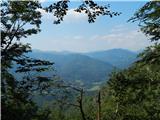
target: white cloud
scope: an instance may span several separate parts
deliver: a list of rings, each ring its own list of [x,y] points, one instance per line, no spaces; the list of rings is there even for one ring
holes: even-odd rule
[[[129,49],[135,51],[145,47],[151,44],[152,43],[147,40],[148,39],[143,33],[136,31],[138,30],[126,28],[124,26],[124,30],[121,26],[118,30],[116,26],[115,28],[111,30],[111,32],[104,35],[96,35],[91,38],[90,41],[92,41],[92,43],[97,45],[97,47],[95,46],[97,50],[104,49],[120,48]]]
[[[48,20],[54,20],[55,18],[52,13],[47,13],[45,10],[41,9],[36,9],[40,12],[41,12],[43,19]]]
[[[130,29],[124,25],[120,24],[121,25],[118,25],[112,28],[110,32],[113,33],[117,33],[124,32]]]
[[[73,39],[78,40],[84,39],[83,36],[79,35],[75,36],[74,35]]]
[[[46,2],[48,0],[39,0],[40,3]]]
[[[67,22],[71,23],[76,22],[80,22],[88,20],[87,19],[87,18],[86,14],[82,13],[75,12],[74,9],[70,9],[69,11],[68,9],[67,15],[64,17],[64,21]]]
[[[101,34],[97,34],[89,36],[85,36],[83,33],[83,32],[76,35],[70,36],[72,35],[64,36],[58,36],[53,39],[52,37],[51,37],[46,40],[45,39],[45,44],[44,46],[44,41],[43,39],[38,41],[39,45],[35,40],[35,43],[32,43],[33,47],[34,48],[43,50],[58,51],[67,51],[80,52],[97,51],[111,49],[116,48],[120,48],[127,49],[135,51],[142,49],[151,44],[148,39],[143,33],[139,32],[134,28],[128,28],[127,26],[123,26],[119,27],[119,30],[117,30],[117,26],[111,30],[106,33]],[[121,28],[121,32],[120,30]]]
[[[42,15],[48,14],[45,12],[45,10],[38,8],[37,11],[41,12]]]
[[[64,17],[64,21],[63,22],[68,23],[72,23],[75,22],[73,23],[78,22],[87,21],[87,17],[86,14],[82,13],[75,12],[74,9],[70,9],[67,11],[67,15],[65,16]],[[44,10],[42,9],[38,9],[38,11],[40,11],[42,15],[45,20],[56,20],[56,17],[52,15],[54,14],[52,13],[48,13]]]

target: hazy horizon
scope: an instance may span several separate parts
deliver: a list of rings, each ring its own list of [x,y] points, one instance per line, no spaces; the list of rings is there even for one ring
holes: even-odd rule
[[[67,52],[66,53],[68,52],[69,53],[83,53],[81,54],[86,53],[99,52],[107,51],[112,50],[118,49],[121,50],[126,50],[131,52],[135,52],[136,53],[140,51],[143,51],[143,49],[135,50],[136,51],[132,50],[131,50],[123,48],[113,48],[111,49],[106,49],[102,50],[92,51],[82,52],[84,51],[78,52],[74,51],[62,50],[61,51],[55,50],[46,50],[36,49],[32,49],[32,51],[36,51],[45,52],[52,52],[63,53]]]

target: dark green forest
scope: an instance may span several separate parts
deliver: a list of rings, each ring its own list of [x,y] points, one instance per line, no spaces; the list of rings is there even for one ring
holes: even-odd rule
[[[21,40],[32,35],[38,35],[41,30],[41,23],[46,21],[41,20],[42,16],[40,11],[36,9],[42,9],[49,13],[52,13],[58,20],[53,20],[54,24],[60,24],[69,9],[68,4],[70,3],[68,0],[58,1],[44,8],[38,1],[5,1],[7,0],[1,2],[1,119],[4,120],[160,120],[160,42],[160,1],[151,1],[146,3],[143,7],[138,9],[128,21],[131,24],[138,22],[139,30],[149,38],[148,40],[152,42],[152,45],[145,48],[141,53],[130,56],[130,61],[124,57],[129,55],[126,50],[120,65],[115,59],[120,59],[116,56],[111,56],[110,52],[102,52],[101,54],[91,53],[84,55],[79,55],[75,54],[70,57],[58,56],[57,61],[61,61],[61,65],[63,63],[63,59],[67,59],[69,61],[65,63],[65,67],[59,67],[69,73],[59,73],[69,79],[64,81],[56,71],[56,68],[54,64],[54,58],[56,55],[49,59],[43,60],[44,56],[35,58],[30,44],[24,44]],[[117,17],[121,15],[120,11],[111,11],[109,6],[102,6],[91,0],[84,0],[75,10],[75,12],[82,12],[88,16],[88,24],[93,24],[98,16]],[[97,78],[103,78],[103,85],[94,91],[87,91],[85,86],[78,84],[73,84],[74,79],[78,80],[81,76],[75,76],[76,70],[82,68],[77,72],[85,76],[85,72],[93,70],[93,73],[89,76],[84,78],[84,84],[92,84],[89,82],[97,82]],[[95,76],[96,71],[98,73],[106,72],[106,78],[103,73],[99,76]],[[72,64],[77,64],[79,68],[74,68]],[[83,66],[88,66],[86,70],[82,69]],[[113,60],[110,64],[109,62],[108,58]],[[103,67],[102,71],[96,70]],[[114,54],[116,55],[117,51],[115,49]],[[74,73],[74,76],[67,76]],[[73,79],[69,82],[67,82],[71,78]],[[82,61],[78,61],[80,57]],[[110,68],[109,70],[104,67]],[[107,63],[103,62],[107,60]]]

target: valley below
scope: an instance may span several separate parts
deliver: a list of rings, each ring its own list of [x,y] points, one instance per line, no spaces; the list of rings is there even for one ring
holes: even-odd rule
[[[73,84],[84,88],[89,91],[95,91],[99,89],[108,79],[110,74],[114,71],[116,71],[128,68],[131,64],[137,60],[137,55],[138,53],[123,49],[113,49],[109,50],[103,51],[84,53],[63,52],[51,52],[45,51],[33,50],[33,52],[29,53],[29,57],[36,58],[49,61],[54,62],[54,70],[55,74],[60,77],[60,79]],[[53,71],[47,71],[47,75],[49,76]]]

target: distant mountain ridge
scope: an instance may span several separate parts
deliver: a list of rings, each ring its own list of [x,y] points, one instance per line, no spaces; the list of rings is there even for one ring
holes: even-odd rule
[[[61,78],[70,82],[77,82],[81,81],[81,84],[88,87],[88,86],[92,86],[93,83],[97,82],[101,82],[106,80],[108,75],[109,75],[114,68],[115,67],[110,64],[90,57],[89,57],[85,55],[72,53],[67,54],[63,54],[59,53],[59,54],[52,52],[54,53],[46,52],[34,51],[31,53],[29,53],[29,56],[36,58],[52,61],[55,63],[55,68],[57,72],[57,73]]]
[[[92,57],[92,58],[100,60],[111,64],[116,67],[120,69],[123,69],[128,67],[137,60],[137,54],[139,53],[134,52],[124,49],[113,49],[109,50],[103,51],[94,52],[86,53],[86,55]]]
[[[50,52],[45,51],[33,50],[33,52],[29,53],[29,57],[30,56],[34,58],[37,58],[51,61],[55,63],[55,68],[57,72],[58,75],[64,80],[71,82],[77,82],[77,83],[85,86],[86,87],[90,88],[94,85],[99,85],[108,79],[108,75],[115,69],[122,69],[126,68],[132,64],[136,59],[137,54],[128,50],[120,49],[111,49],[113,50],[102,51],[87,53],[75,53],[64,51],[66,52],[54,52],[48,51]]]

